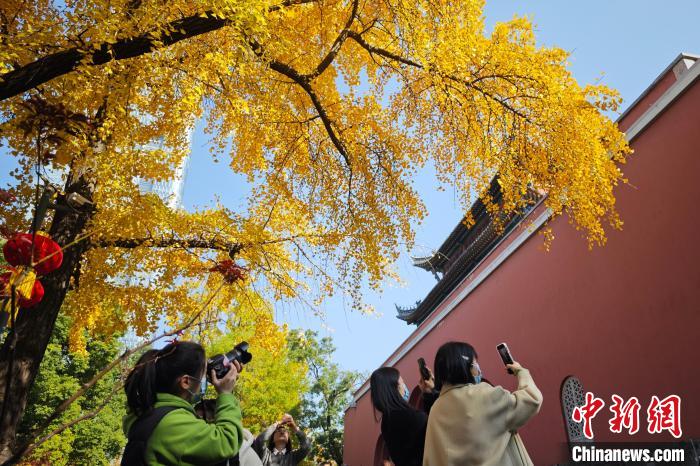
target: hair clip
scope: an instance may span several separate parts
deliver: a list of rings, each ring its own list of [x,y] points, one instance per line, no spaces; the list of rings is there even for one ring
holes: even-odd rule
[[[174,334],[173,338],[166,340],[169,344],[175,344],[179,343],[179,338],[183,336],[184,334],[185,333],[181,330]]]

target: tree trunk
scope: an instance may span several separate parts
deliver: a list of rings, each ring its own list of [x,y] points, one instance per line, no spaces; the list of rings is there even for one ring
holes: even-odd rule
[[[40,279],[46,292],[43,300],[33,308],[22,310],[18,313],[14,331],[15,338],[9,334],[0,350],[0,398],[4,415],[0,420],[0,464],[12,456],[16,433],[27,403],[28,395],[37,374],[47,346],[53,331],[57,317],[69,287],[71,278],[84,252],[85,245],[80,243],[64,250],[63,263],[59,269]],[[56,211],[49,233],[52,238],[61,246],[72,243],[83,230],[92,214],[69,211]],[[65,192],[75,192],[89,199],[92,193],[90,185],[82,178],[74,182],[68,181]],[[11,365],[10,389],[6,391],[7,373]],[[12,351],[13,341],[17,343]]]

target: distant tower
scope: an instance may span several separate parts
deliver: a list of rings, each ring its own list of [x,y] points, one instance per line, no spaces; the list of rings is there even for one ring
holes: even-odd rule
[[[159,196],[168,207],[172,209],[178,209],[182,207],[182,199],[184,188],[184,182],[186,177],[189,159],[189,155],[186,155],[175,170],[174,176],[171,180],[157,181],[146,179],[139,179],[138,184],[139,188],[142,193],[153,193]]]
[[[153,193],[159,196],[170,209],[178,209],[182,207],[182,199],[189,162],[190,154],[187,154],[175,169],[173,178],[163,181],[157,181],[149,179],[136,179],[141,193]],[[160,143],[146,146],[147,149],[154,149],[162,147]],[[192,129],[190,129],[187,137],[188,143],[191,147],[191,141]]]
[[[188,153],[181,161],[179,165],[175,168],[173,176],[171,179],[163,181],[156,181],[151,179],[137,178],[133,180],[137,185],[142,194],[153,193],[159,196],[164,203],[171,209],[176,210],[182,208],[182,200],[185,182],[191,153]],[[141,286],[152,287],[157,278],[157,273],[154,272],[146,273],[142,271],[136,271],[131,276],[123,277],[122,280],[132,286]],[[127,348],[133,348],[144,340],[137,336],[133,327],[129,327],[121,340],[122,344]],[[162,141],[157,141],[151,144],[143,145],[144,149],[151,150],[163,148]],[[191,149],[191,140],[193,128],[189,128],[187,136],[188,145]],[[162,347],[165,343],[161,341],[152,345],[157,348]],[[161,321],[158,328],[162,328],[163,324]]]
[[[152,179],[138,178],[133,179],[142,194],[155,193],[166,204],[168,208],[175,210],[182,208],[182,199],[190,154],[189,152],[181,161],[175,169],[171,179],[162,181],[157,181]],[[151,286],[153,281],[157,278],[157,274],[137,271],[125,279],[130,285]],[[163,148],[162,142],[156,142],[142,147],[148,150],[153,150]],[[191,141],[192,129],[189,129],[187,137],[188,146],[191,146]]]

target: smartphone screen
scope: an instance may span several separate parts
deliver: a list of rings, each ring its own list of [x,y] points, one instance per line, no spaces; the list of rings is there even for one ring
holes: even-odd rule
[[[500,356],[504,364],[512,364],[514,361],[511,354],[509,349],[506,343],[500,343],[497,347]],[[513,371],[510,369],[508,369],[508,373],[513,374]]]
[[[430,378],[430,374],[428,370],[424,359],[419,357],[418,361],[419,369],[421,376],[423,380],[429,380]]]

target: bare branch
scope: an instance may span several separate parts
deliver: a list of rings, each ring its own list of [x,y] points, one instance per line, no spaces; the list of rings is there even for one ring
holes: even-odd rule
[[[24,448],[15,455],[13,459],[18,460],[29,455],[39,446],[55,436],[58,435],[67,429],[83,421],[94,418],[98,414],[101,412],[117,392],[123,388],[124,384],[125,383],[121,382],[115,385],[109,394],[97,408],[73,420],[63,424],[51,432],[34,442]]]
[[[333,128],[331,120],[325,108],[321,103],[320,99],[311,85],[311,80],[308,75],[303,75],[288,64],[275,60],[269,60],[269,67],[273,70],[289,78],[301,87],[307,94],[321,119],[328,134],[333,144],[345,161],[349,169],[352,167],[349,154],[347,150]],[[254,53],[259,57],[264,59],[264,51],[261,45],[251,38],[249,41]]]
[[[416,68],[423,69],[423,65],[413,60],[401,56],[390,51],[368,44],[360,33],[350,31],[347,36],[351,38],[371,54],[375,54],[381,56],[390,60],[399,62]]]

